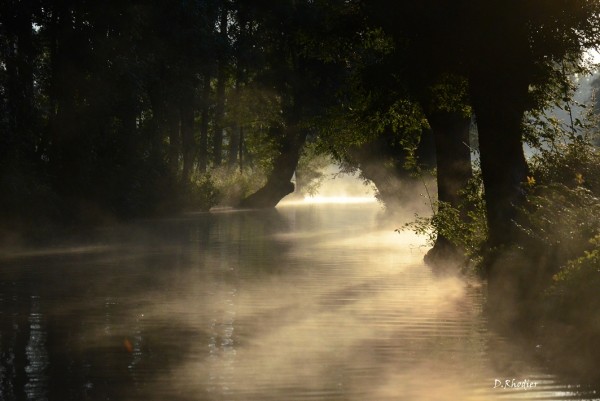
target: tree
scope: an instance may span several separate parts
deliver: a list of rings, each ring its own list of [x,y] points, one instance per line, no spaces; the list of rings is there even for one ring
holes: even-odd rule
[[[41,213],[69,220],[88,219],[98,212],[123,217],[176,210],[190,203],[190,193],[197,193],[198,181],[191,180],[196,164],[198,130],[206,136],[212,124],[210,89],[216,63],[211,57],[215,50],[215,19],[221,0],[201,2],[114,1],[98,4],[64,1],[60,2],[40,0],[36,2],[3,2],[0,39],[3,63],[0,69],[0,103],[3,112],[1,140],[3,157],[0,163],[1,186],[6,194],[2,203],[2,212],[17,219]],[[198,207],[207,207],[200,201]]]
[[[577,66],[582,50],[598,42],[598,2],[582,0],[568,1],[464,1],[449,3],[436,0],[413,3],[397,3],[392,10],[383,2],[367,3],[368,10],[378,18],[381,25],[390,31],[397,45],[405,46],[399,53],[398,70],[415,79],[404,79],[415,99],[426,99],[423,95],[444,73],[464,77],[468,84],[468,100],[473,109],[478,129],[490,245],[495,246],[511,243],[518,231],[516,220],[517,211],[524,198],[522,183],[526,181],[528,170],[522,147],[521,121],[526,111],[542,107],[553,92],[552,87],[565,78],[561,68],[564,63]]]
[[[364,2],[363,7],[372,24],[381,27],[391,44],[390,49],[378,62],[376,76],[383,77],[375,80],[379,92],[388,103],[400,98],[415,104],[432,133],[434,139],[438,190],[436,206],[441,214],[446,207],[459,208],[463,202],[459,194],[471,177],[471,165],[469,139],[469,132],[471,121],[471,109],[469,105],[468,80],[460,67],[461,51],[459,45],[462,39],[456,24],[457,3],[434,1],[407,3],[403,2],[392,5],[382,1]],[[442,232],[438,232],[435,245],[426,258],[429,262],[448,261],[450,257],[462,259],[461,250],[449,241]],[[367,77],[365,82],[372,82],[373,78]],[[403,119],[411,119],[406,114]],[[462,219],[468,218],[464,212]]]
[[[339,48],[334,47],[334,43],[323,43],[323,38],[338,40],[341,36],[337,33],[353,16],[348,10],[349,2],[339,1],[332,2],[320,1],[286,1],[278,3],[275,7],[271,4],[261,3],[257,6],[260,41],[261,45],[270,44],[264,47],[265,57],[265,67],[256,75],[255,80],[265,87],[272,88],[281,98],[281,121],[279,125],[271,127],[270,132],[276,143],[277,152],[265,186],[241,202],[240,206],[258,208],[275,206],[282,198],[295,190],[291,180],[299,159],[301,150],[309,132],[317,130],[316,121],[328,104],[336,101],[335,94],[344,66],[344,59],[338,56]]]

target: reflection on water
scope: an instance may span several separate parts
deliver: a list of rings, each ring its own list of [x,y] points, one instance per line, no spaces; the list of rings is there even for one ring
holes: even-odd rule
[[[591,399],[595,396],[551,375],[510,340],[490,333],[483,312],[485,287],[475,280],[435,274],[421,262],[423,254],[417,237],[392,232],[397,222],[387,226],[377,204],[319,205],[289,205],[274,211],[234,211],[196,215],[185,219],[142,222],[131,226],[106,228],[84,241],[5,255],[0,263],[0,399],[5,400],[274,400],[388,400]],[[522,388],[502,388],[498,385],[514,379]]]

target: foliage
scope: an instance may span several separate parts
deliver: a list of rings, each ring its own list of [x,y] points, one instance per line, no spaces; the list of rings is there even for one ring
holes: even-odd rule
[[[600,230],[600,199],[586,188],[579,186],[571,188],[563,184],[555,183],[554,184],[537,186],[529,197],[524,214],[526,218],[521,227],[530,247],[543,250],[545,254],[551,256],[547,262],[546,270],[554,271],[568,260],[577,256],[584,252],[588,240]]]
[[[208,174],[192,177],[192,183],[189,196],[185,198],[186,202],[184,208],[189,210],[196,211],[198,210],[207,211],[212,207],[217,205],[221,195],[221,193],[216,184],[212,176]]]
[[[303,149],[296,170],[296,192],[302,195],[315,196],[320,186],[326,177],[324,169],[333,163],[333,161],[329,155],[319,152],[318,146],[317,142],[309,142]]]
[[[443,74],[439,81],[430,86],[428,95],[429,103],[429,111],[433,113],[438,112],[453,113],[457,113],[462,116],[468,118],[472,115],[472,110],[468,101],[468,81],[463,77],[450,74]]]
[[[531,160],[531,175],[526,186],[529,193],[527,202],[522,211],[523,221],[521,227],[524,241],[528,242],[530,246],[543,249],[547,259],[545,268],[549,271],[555,271],[572,259],[584,253],[588,245],[588,240],[600,232],[600,154],[595,146],[581,139],[576,139],[565,144],[555,144],[551,147],[541,149]]]
[[[480,170],[477,170],[465,189],[461,190],[460,195],[462,202],[458,207],[453,207],[447,203],[436,200],[430,199],[433,213],[431,216],[415,215],[415,220],[405,223],[402,228],[395,231],[411,230],[420,235],[426,236],[428,245],[433,246],[438,235],[442,235],[465,252],[466,256],[477,266],[483,256],[485,242],[487,238],[487,226],[485,216],[485,204],[483,198],[483,187]]]
[[[542,140],[543,144],[531,160],[531,174],[526,185],[529,196],[523,211],[523,237],[519,243],[527,253],[521,256],[527,261],[526,266],[536,266],[536,270],[543,273],[532,286],[539,289],[542,294],[540,305],[541,316],[544,321],[544,326],[554,328],[549,335],[559,330],[562,336],[559,347],[552,347],[553,352],[565,348],[564,343],[581,348],[595,349],[600,333],[600,303],[597,295],[600,283],[600,151],[593,143],[589,125],[592,120],[588,120],[576,131],[571,123],[553,123],[553,129]],[[588,356],[592,360],[597,360],[597,353],[593,352]]]
[[[600,234],[592,238],[589,242],[592,246],[591,250],[585,251],[583,256],[570,261],[562,271],[554,276],[554,279],[557,284],[555,288],[558,292],[565,293],[558,288],[559,287],[572,279],[578,282],[577,288],[581,290],[585,288],[597,290],[600,283]],[[570,293],[575,293],[575,290]]]
[[[265,127],[281,124],[284,122],[281,114],[282,100],[280,96],[272,90],[262,88],[256,83],[250,83],[241,88],[231,88],[228,93],[227,98],[228,112],[226,118],[226,122],[228,126],[239,125],[249,129],[259,130]]]
[[[600,232],[600,153],[594,145],[580,137],[573,136],[569,131],[557,130],[556,135],[548,136],[554,138],[551,146],[542,147],[530,160],[531,175],[523,187],[528,193],[526,205],[520,211],[519,226],[521,234],[517,245],[530,250],[529,257],[540,257],[544,260],[542,270],[555,271],[571,259],[579,257],[587,250],[588,240]],[[460,194],[464,201],[457,209],[432,199],[433,216],[416,215],[414,221],[405,224],[402,229],[410,229],[428,238],[429,245],[433,245],[438,235],[442,235],[461,247],[469,258],[476,264],[481,261],[487,251],[485,244],[487,233],[481,176],[478,170],[466,189]],[[557,140],[566,136],[564,144]],[[469,219],[462,219],[465,214]]]
[[[242,171],[237,170],[232,171],[224,167],[218,169],[214,169],[211,176],[218,193],[218,198],[216,204],[224,206],[233,206],[239,204],[240,200],[255,192],[265,184],[266,180],[266,175],[264,171],[258,168],[252,169],[249,168]]]
[[[255,170],[261,172],[267,172],[272,170],[273,162],[278,152],[278,143],[279,135],[274,135],[272,130],[269,129],[268,125],[265,125],[254,128],[246,135],[245,144],[245,148],[247,152],[246,157],[246,161],[250,166],[251,171]],[[221,169],[214,169],[216,174],[222,174]]]
[[[56,218],[86,218],[76,210],[89,206],[120,218],[171,212],[197,204],[202,209],[213,203],[215,192],[204,174],[220,168],[221,160],[228,160],[226,170],[247,169],[260,172],[254,179],[240,172],[236,186],[242,192],[260,180],[262,172],[271,169],[279,148],[282,129],[316,117],[332,102],[357,33],[355,1],[281,1],[276,5],[232,0],[209,0],[200,2],[112,1],[102,7],[86,2],[41,2],[6,2],[0,8],[0,190],[3,194],[1,216],[27,220],[42,214]],[[48,206],[25,207],[26,199],[51,199]]]
[[[395,58],[400,50],[392,38],[380,27],[367,26],[360,27],[359,40],[355,41],[346,61],[347,65],[337,92],[338,102],[327,109],[325,115],[318,121],[322,151],[331,153],[335,160],[351,169],[360,166],[353,154],[359,149],[382,140],[386,141],[395,153],[401,154],[408,167],[416,167],[415,152],[419,143],[422,130],[429,128],[424,112],[420,104],[411,97],[405,86],[405,77],[395,72]]]
[[[563,269],[553,277],[553,284],[546,292],[547,312],[552,319],[572,328],[573,336],[570,340],[574,342],[578,347],[595,347],[600,336],[600,299],[597,292],[600,287],[600,233],[590,240],[591,247],[579,257],[569,261]]]
[[[27,219],[36,214],[64,217],[87,204],[124,219],[189,206],[182,198],[206,190],[198,205],[212,205],[215,194],[210,179],[198,178],[211,173],[217,186],[226,181],[220,165],[226,155],[228,171],[246,168],[259,173],[254,179],[241,172],[235,185],[242,194],[270,170],[279,151],[283,128],[302,126],[321,136],[323,146],[338,160],[348,159],[348,150],[393,132],[386,144],[395,151],[402,147],[408,155],[402,162],[416,167],[414,155],[422,131],[428,127],[426,115],[433,110],[469,112],[467,97],[473,90],[471,70],[484,71],[488,83],[498,81],[497,77],[517,78],[531,86],[531,97],[564,92],[565,76],[581,69],[580,51],[597,43],[598,1],[577,1],[570,5],[556,0],[530,5],[505,4],[495,0],[463,9],[459,5],[429,1],[391,4],[383,1],[337,0],[250,2],[238,0],[209,0],[200,2],[110,1],[102,6],[89,2],[37,1],[3,2],[0,14],[0,182],[2,217],[17,216]],[[507,31],[502,42],[488,40],[500,28]],[[528,52],[509,58],[495,56],[513,49]],[[51,199],[46,206],[36,205],[43,198]]]
[[[523,126],[523,140],[531,147],[540,151],[560,145],[565,145],[572,142],[593,142],[598,133],[598,116],[593,107],[588,104],[575,101],[573,98],[579,86],[575,75],[561,76],[564,81],[549,89],[549,93],[545,93],[545,102],[543,108],[531,110],[526,114]],[[581,111],[575,115],[576,110]]]
[[[576,138],[570,142],[563,144],[555,144],[550,148],[541,148],[538,153],[533,156],[530,163],[532,173],[537,183],[542,185],[546,185],[554,183],[559,183],[571,188],[582,187],[588,189],[595,196],[600,196],[600,150],[590,143],[582,138]]]

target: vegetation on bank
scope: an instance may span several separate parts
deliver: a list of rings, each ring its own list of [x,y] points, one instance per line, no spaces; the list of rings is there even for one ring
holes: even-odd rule
[[[579,313],[577,302],[597,306],[592,288],[598,288],[599,180],[598,139],[587,138],[582,130],[587,123],[597,128],[597,122],[576,118],[571,103],[573,75],[591,71],[585,51],[600,46],[600,0],[473,1],[469,2],[358,0],[204,1],[112,0],[103,3],[41,0],[1,2],[0,11],[0,225],[7,230],[38,227],[46,223],[75,224],[170,214],[188,210],[207,210],[219,203],[252,208],[273,207],[296,187],[309,194],[319,182],[322,165],[330,159],[374,182],[384,203],[402,205],[412,194],[411,177],[404,168],[435,169],[437,181],[436,213],[411,225],[417,231],[430,234],[433,246],[427,260],[475,260],[493,288],[503,288],[498,299],[525,299],[551,306],[543,313],[574,327],[583,327],[585,318],[591,319],[589,338],[598,338],[598,308]],[[566,112],[567,128],[542,113],[553,105]],[[470,133],[473,122],[477,129],[478,166],[472,167]],[[527,161],[523,148],[527,141],[538,153]],[[590,109],[598,114],[600,101]]]
[[[578,129],[557,120],[550,121],[551,131],[546,123],[544,139],[537,142],[533,155],[528,159],[529,173],[522,187],[526,199],[517,215],[519,229],[511,243],[500,247],[490,246],[486,222],[484,190],[479,169],[461,193],[461,203],[456,206],[433,201],[434,213],[430,216],[418,216],[402,227],[427,236],[432,247],[440,234],[461,249],[461,257],[453,261],[463,268],[491,279],[490,308],[500,316],[510,308],[507,318],[510,327],[527,321],[532,330],[530,334],[543,349],[543,354],[558,369],[577,375],[579,379],[598,380],[593,365],[600,355],[595,346],[600,339],[600,305],[598,295],[600,287],[600,148],[596,145],[598,132],[597,115],[590,113]],[[447,265],[449,260],[429,259],[433,265]],[[574,349],[586,351],[579,355]]]

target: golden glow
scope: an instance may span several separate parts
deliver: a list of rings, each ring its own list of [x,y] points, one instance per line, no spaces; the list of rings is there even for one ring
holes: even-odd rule
[[[305,197],[304,199],[296,200],[285,200],[280,203],[281,206],[290,205],[315,204],[351,204],[374,203],[378,200],[374,197],[362,196],[364,197],[350,196],[322,196],[318,195],[313,197]]]

